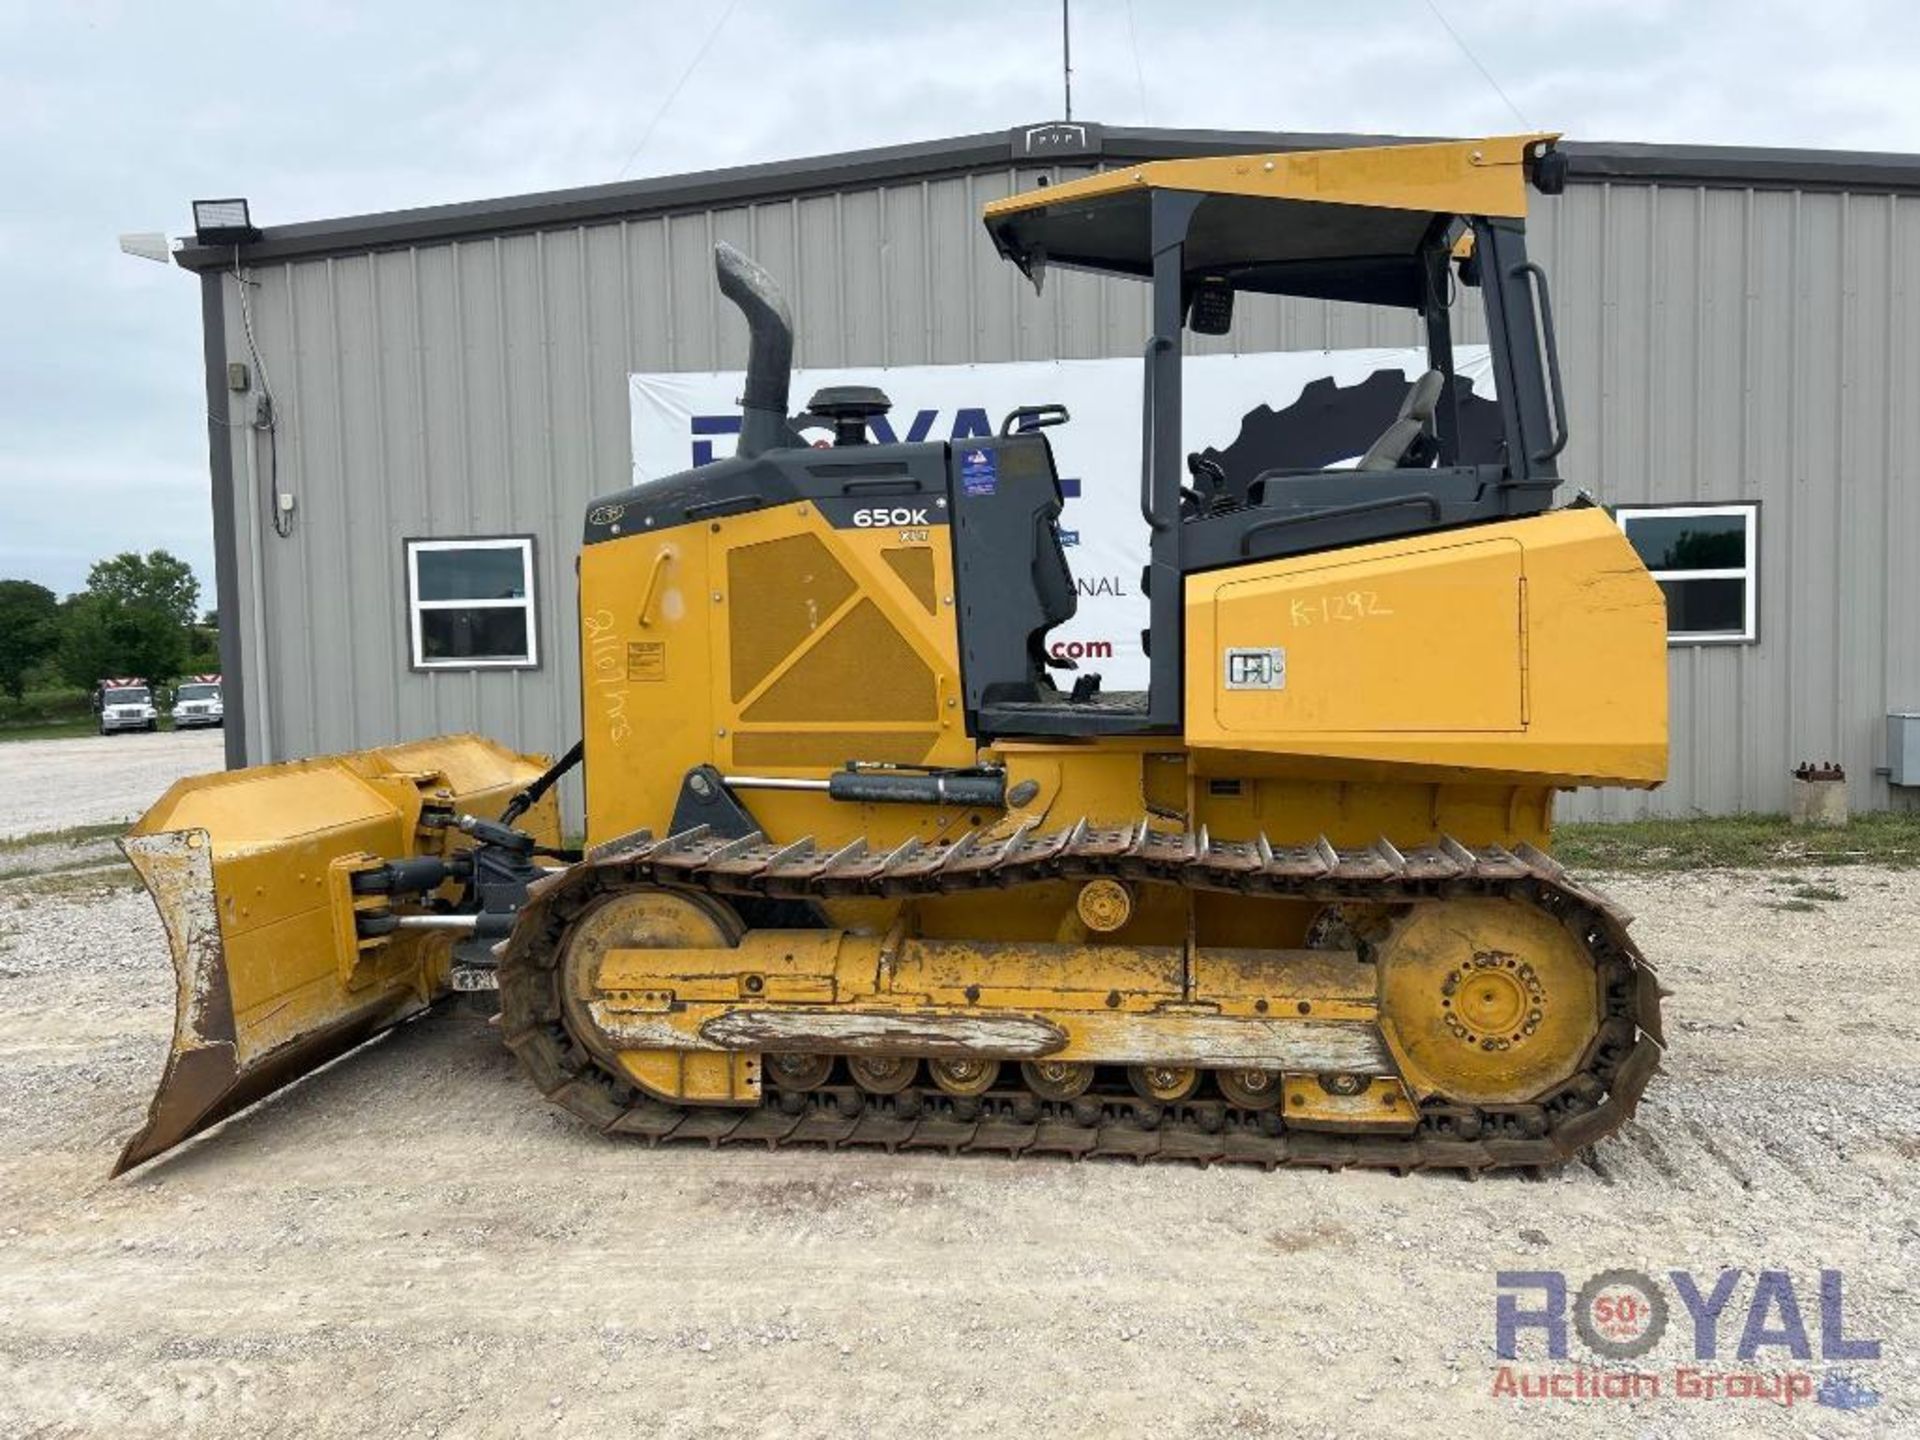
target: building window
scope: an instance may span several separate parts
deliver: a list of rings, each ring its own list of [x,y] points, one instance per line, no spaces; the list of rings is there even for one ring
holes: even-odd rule
[[[1757,639],[1758,505],[1744,503],[1724,505],[1684,505],[1653,507],[1621,507],[1614,513],[1619,524],[1666,597],[1670,643],[1740,643]]]
[[[405,541],[413,667],[425,669],[529,668],[537,664],[537,632],[533,580],[533,540],[530,536],[480,539],[414,540]]]

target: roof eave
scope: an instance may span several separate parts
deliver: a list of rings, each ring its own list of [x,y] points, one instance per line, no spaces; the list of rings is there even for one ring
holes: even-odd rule
[[[1021,152],[1019,137],[1043,126],[829,155],[447,205],[270,227],[240,254],[253,262],[392,248],[750,203],[779,197],[992,168],[1047,168],[1057,164],[1121,164],[1200,156],[1417,144],[1437,137],[1162,130],[1086,126],[1093,138],[1079,150]],[[1562,141],[1572,183],[1693,184],[1732,188],[1841,190],[1920,195],[1920,155]],[[231,265],[234,249],[187,243],[174,253],[175,263],[191,272]]]

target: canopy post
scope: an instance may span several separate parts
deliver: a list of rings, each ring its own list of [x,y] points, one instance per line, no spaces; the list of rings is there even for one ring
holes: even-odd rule
[[[1151,195],[1150,240],[1152,267],[1152,334],[1146,348],[1146,408],[1143,506],[1152,528],[1147,582],[1151,623],[1143,639],[1149,653],[1149,720],[1155,724],[1178,725],[1183,691],[1181,526],[1179,520],[1182,443],[1182,377],[1185,288],[1184,253],[1189,224],[1204,196],[1189,192],[1155,190]]]
[[[1439,465],[1449,467],[1459,463],[1460,445],[1457,386],[1452,345],[1450,308],[1448,303],[1450,250],[1443,245],[1428,248],[1423,258],[1425,277],[1425,297],[1423,307],[1429,367],[1443,376],[1440,395],[1435,407],[1434,420]]]

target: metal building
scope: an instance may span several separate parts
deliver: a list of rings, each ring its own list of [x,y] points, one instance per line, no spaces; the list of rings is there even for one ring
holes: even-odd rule
[[[282,759],[441,732],[475,730],[535,751],[564,749],[580,724],[572,565],[587,500],[630,484],[629,373],[736,369],[745,362],[745,331],[712,283],[711,246],[727,238],[758,257],[790,290],[801,366],[873,366],[1137,355],[1147,330],[1144,289],[1063,273],[1038,297],[993,251],[978,216],[986,200],[1093,168],[1171,156],[1377,143],[1368,137],[1156,131],[1050,124],[923,144],[452,206],[265,228],[234,244],[189,242],[174,258],[201,279],[229,764]],[[1797,761],[1844,763],[1856,808],[1913,806],[1920,791],[1889,783],[1886,715],[1920,703],[1920,156],[1572,143],[1565,195],[1535,200],[1530,249],[1551,273],[1572,433],[1562,472],[1621,513],[1646,554],[1666,554],[1672,626],[1709,632],[1672,644],[1672,770],[1660,792],[1571,796],[1565,816],[1779,811]],[[420,669],[412,661],[434,610],[427,541],[492,539],[460,564],[528,563],[531,593],[484,623],[527,628],[523,665]],[[1249,351],[1415,344],[1415,318],[1291,299],[1248,308],[1230,341]],[[1705,527],[1708,551],[1672,546],[1674,507]]]

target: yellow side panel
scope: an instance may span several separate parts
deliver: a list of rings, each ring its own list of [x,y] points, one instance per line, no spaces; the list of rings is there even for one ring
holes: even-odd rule
[[[1187,579],[1185,693],[1189,743],[1202,769],[1213,770],[1208,753],[1235,751],[1264,758],[1264,773],[1347,778],[1506,779],[1517,783],[1651,785],[1665,778],[1667,737],[1665,610],[1659,590],[1609,516],[1590,506],[1449,534],[1424,535],[1325,554],[1257,562]]]
[[[854,760],[957,766],[976,761],[961,713],[950,543],[945,525],[836,530],[810,503],[799,502],[585,547],[581,560],[582,673],[589,842],[596,843],[640,828],[665,829],[687,770],[710,762],[728,773],[817,778]],[[897,815],[877,827],[856,807],[829,807],[809,804],[804,832],[828,839],[837,820],[879,831],[919,817]],[[754,814],[778,838],[791,805],[765,791],[755,795]]]
[[[616,541],[584,546],[580,559],[580,633],[588,840],[593,844],[642,827],[665,825],[687,769],[713,759],[715,740],[712,587],[708,572],[707,526],[681,526],[663,534],[638,534]]]
[[[948,527],[837,529],[811,504],[803,502],[727,518],[707,527],[716,681],[713,761],[727,771],[816,777],[854,760],[940,765],[970,765],[976,756],[961,717]]]
[[[1518,731],[1524,726],[1524,670],[1521,653],[1524,589],[1522,548],[1512,539],[1477,541],[1371,560],[1341,560],[1220,585],[1214,599],[1222,685],[1214,691],[1214,713],[1221,730],[1272,734],[1365,731]],[[1230,673],[1245,651],[1285,648],[1286,687],[1272,688]]]
[[[724,568],[735,602],[725,617],[730,638],[730,699],[737,704],[750,694],[828,618],[837,614],[855,594],[856,581],[814,534],[800,533],[724,548]]]

